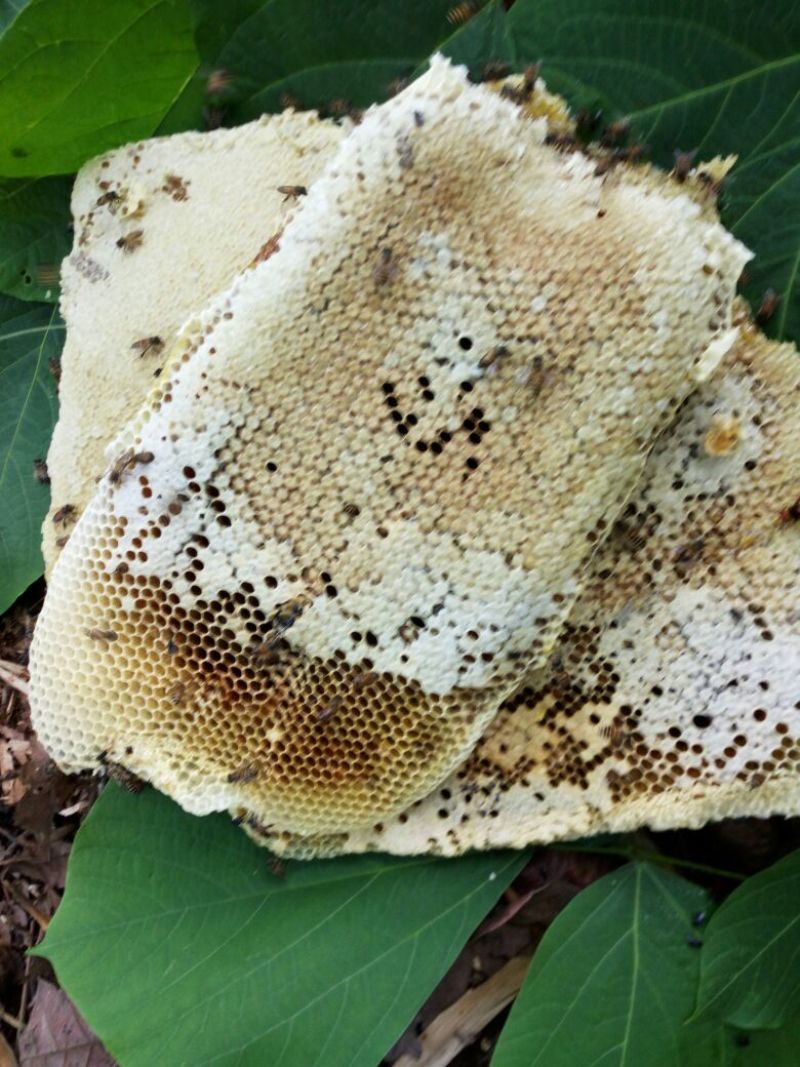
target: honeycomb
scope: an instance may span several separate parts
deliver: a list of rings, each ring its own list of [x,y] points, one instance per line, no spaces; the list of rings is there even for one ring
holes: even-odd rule
[[[61,267],[61,312],[69,327],[61,360],[58,421],[47,457],[53,503],[43,529],[43,551],[47,578],[69,529],[53,524],[52,518],[66,502],[81,512],[106,465],[103,451],[137,410],[161,374],[165,358],[183,322],[244,270],[265,242],[285,225],[297,205],[277,190],[286,183],[312,184],[340,142],[346,130],[311,113],[285,112],[233,129],[149,139],[106,154],[87,164],[78,175],[71,198],[76,242]],[[140,229],[141,245],[129,253],[117,243]],[[92,403],[86,403],[86,378],[91,381]],[[215,225],[220,212],[224,212],[225,226]]]
[[[149,139],[109,152],[82,167],[71,195],[76,244],[61,266],[61,313],[69,326],[60,366],[59,415],[47,460],[53,502],[43,528],[43,553],[47,578],[71,530],[51,521],[67,503],[79,517],[105,467],[104,449],[134,415],[163,371],[165,358],[185,320],[271,247],[298,205],[299,196],[283,191],[313,184],[351,126],[350,120],[322,120],[313,112],[286,111],[239,127]],[[566,137],[572,127],[564,100],[547,92],[541,79],[525,90],[516,78],[490,84],[495,92],[512,92],[521,99],[527,117],[546,118],[550,135]],[[126,253],[118,244],[136,227],[143,237],[134,255]],[[92,404],[85,403],[87,376],[92,380]]]
[[[641,483],[592,563],[591,572],[548,669],[532,674],[503,708],[465,764],[425,800],[367,830],[331,837],[267,836],[271,847],[303,856],[370,850],[455,854],[469,848],[500,847],[642,827],[696,827],[727,816],[797,814],[800,767],[800,616],[796,594],[800,578],[800,496],[800,360],[794,345],[769,342],[754,328],[739,305],[741,337],[716,375],[685,402],[673,426],[658,439]],[[723,452],[706,445],[725,426],[728,446]]]
[[[254,834],[340,835],[390,817],[438,787],[468,756],[507,696],[547,663],[596,553],[631,497],[655,438],[698,382],[705,381],[736,339],[730,315],[735,282],[749,254],[687,195],[621,169],[600,174],[593,159],[546,144],[546,125],[437,60],[428,73],[350,132],[266,255],[182,327],[152,395],[107,452],[108,468],[56,565],[31,652],[32,712],[43,744],[67,771],[119,763],[198,813],[231,808]]]

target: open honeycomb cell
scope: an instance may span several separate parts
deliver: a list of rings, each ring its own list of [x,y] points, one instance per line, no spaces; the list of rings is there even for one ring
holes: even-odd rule
[[[692,389],[708,377],[736,339],[730,316],[735,282],[749,254],[690,196],[645,173],[601,170],[593,159],[546,144],[546,125],[437,60],[426,75],[351,131],[280,235],[232,285],[183,326],[150,398],[108,451],[109,466],[53,572],[32,650],[32,701],[37,730],[54,756],[67,770],[118,763],[167,791],[193,812],[234,809],[253,833],[341,834],[391,816],[435,789],[470,753],[506,698],[547,663],[594,558],[631,498],[654,440]],[[576,780],[575,758],[557,755],[552,772]]]

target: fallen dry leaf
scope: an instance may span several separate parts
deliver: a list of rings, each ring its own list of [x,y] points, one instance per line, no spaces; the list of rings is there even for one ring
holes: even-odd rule
[[[47,981],[39,980],[34,996],[29,1021],[19,1039],[19,1067],[115,1067],[115,1062],[79,1015],[74,1006],[63,991]]]

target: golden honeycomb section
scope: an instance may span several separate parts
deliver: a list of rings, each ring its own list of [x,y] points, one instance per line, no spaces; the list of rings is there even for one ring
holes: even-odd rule
[[[473,716],[469,692],[432,700],[415,685],[374,670],[368,655],[351,667],[342,654],[324,663],[296,653],[288,641],[291,613],[264,613],[255,587],[248,583],[184,607],[170,580],[134,574],[137,560],[146,550],[134,548],[109,572],[109,564],[117,557],[123,526],[81,545],[77,576],[78,598],[67,611],[49,610],[40,621],[32,666],[41,686],[68,676],[70,700],[81,704],[85,726],[49,720],[39,726],[42,742],[55,753],[70,747],[81,753],[79,762],[118,763],[171,791],[179,780],[184,802],[197,811],[238,802],[275,818],[324,823],[327,811],[357,824],[370,821],[373,812],[415,797],[454,749],[463,749]],[[39,663],[39,649],[62,640],[70,634],[69,671],[49,671]],[[186,548],[197,567],[202,538]],[[150,762],[153,751],[159,752],[159,768],[154,775]],[[42,702],[60,697],[46,690],[37,697]],[[108,687],[98,690],[97,674],[108,678]]]
[[[426,76],[367,117],[347,138],[280,236],[279,247],[186,324],[168,356],[162,383],[107,453],[109,467],[56,566],[32,650],[32,706],[37,729],[55,758],[68,769],[119,762],[198,812],[227,808],[240,812],[254,832],[338,833],[392,814],[436,787],[471,751],[507,694],[549,657],[589,565],[639,478],[652,442],[692,387],[710,374],[734,339],[729,309],[746,251],[688,197],[616,173],[609,181],[588,158],[545,145],[545,126],[438,60]]]

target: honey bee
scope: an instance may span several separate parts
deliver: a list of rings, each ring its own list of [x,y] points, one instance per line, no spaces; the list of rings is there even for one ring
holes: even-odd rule
[[[176,706],[181,704],[186,693],[186,688],[185,684],[178,682],[172,688],[169,697],[171,703]]]
[[[284,199],[284,203],[291,200],[296,200],[301,196],[307,195],[307,188],[302,185],[284,185],[277,187],[277,191],[283,195]]]
[[[140,358],[144,357],[149,353],[158,354],[163,350],[164,342],[160,336],[156,335],[142,338],[134,342],[131,346],[133,350],[137,351]]]
[[[545,361],[541,355],[535,355],[528,366],[521,367],[514,375],[514,382],[519,387],[526,387],[535,397],[541,392],[548,379],[548,373],[545,369]]]
[[[259,664],[266,667],[274,667],[281,663],[283,657],[282,653],[285,649],[288,643],[279,639],[265,642],[256,646],[252,652],[253,659]]]
[[[44,263],[36,267],[36,275],[37,281],[41,286],[48,287],[54,286],[59,282],[60,270],[56,265],[49,263]]]
[[[407,137],[403,136],[398,138],[397,145],[398,159],[401,169],[408,169],[412,167],[414,158],[413,147],[411,143]]]
[[[43,484],[50,484],[50,478],[46,461],[41,458],[35,458],[33,464],[34,472],[34,476],[37,481]]]
[[[678,547],[673,554],[672,560],[676,567],[680,571],[685,571],[698,562],[702,553],[705,543],[704,538],[697,538]]]
[[[336,98],[328,103],[327,106],[322,109],[322,113],[333,118],[340,118],[353,114],[353,105],[349,100],[342,98]]]
[[[115,577],[119,577],[129,572],[129,566],[127,562],[121,560],[114,569],[112,573]]]
[[[146,464],[152,462],[154,458],[153,452],[145,451],[136,453],[132,448],[128,448],[122,453],[113,466],[109,474],[109,481],[113,484],[118,484],[121,480],[124,474],[138,464]]]
[[[69,539],[69,535],[65,535],[56,539],[55,543],[58,548],[61,549],[66,545]]]
[[[480,10],[481,4],[478,0],[462,0],[462,2],[449,9],[446,15],[447,21],[453,26],[459,26],[463,25],[468,21]]]
[[[697,149],[687,152],[683,152],[677,149],[674,151],[674,166],[672,172],[677,181],[683,183],[688,176],[692,168],[697,153]]]
[[[270,836],[273,829],[274,824],[264,824],[259,821],[252,815],[247,815],[243,821],[255,834],[262,838],[266,838]]]
[[[618,148],[615,152],[615,158],[620,161],[631,163],[636,163],[640,162],[646,150],[646,146],[640,143],[636,143],[622,148]]]
[[[483,369],[488,369],[493,368],[498,369],[502,363],[510,354],[509,349],[504,345],[497,345],[488,353],[481,357],[478,366]]]
[[[279,635],[291,628],[309,604],[311,599],[305,594],[300,595],[279,605],[271,620],[274,634]]]
[[[213,106],[208,106],[201,109],[206,130],[216,130],[223,126],[227,116],[227,109],[223,107]]]
[[[774,315],[780,303],[780,296],[776,293],[774,289],[770,288],[765,291],[755,316],[756,322],[760,325],[766,324]]]
[[[535,88],[535,85],[539,75],[539,66],[536,64],[527,67],[523,73],[521,83],[517,86],[504,85],[501,91],[501,95],[517,104],[522,105],[528,102]],[[574,139],[570,139],[574,144]]]
[[[161,190],[171,196],[174,201],[179,202],[184,201],[188,199],[188,190],[187,185],[182,178],[172,173],[165,175]]]
[[[584,142],[590,141],[602,120],[602,111],[585,108],[579,111],[575,117],[575,131],[578,138]]]
[[[705,170],[698,167],[697,178],[705,188],[707,194],[714,202],[718,201],[723,189],[723,178],[716,178]]]
[[[604,127],[600,137],[600,143],[603,147],[612,148],[616,147],[624,141],[630,132],[630,121],[627,119],[621,119]]]
[[[144,232],[141,228],[130,232],[120,237],[116,242],[116,246],[124,252],[129,254],[142,245]]]
[[[365,671],[360,673],[353,679],[352,684],[353,689],[357,691],[363,688],[375,680],[377,676],[373,671]]]
[[[393,256],[392,249],[388,247],[383,247],[380,252],[372,271],[373,280],[377,286],[382,286],[390,283],[397,273],[397,264]]]
[[[410,79],[407,77],[399,77],[390,82],[387,88],[387,97],[390,98],[394,97],[407,88],[410,83]]]
[[[52,520],[55,525],[64,525],[75,520],[76,510],[76,505],[69,504],[65,504],[54,513]]]
[[[272,855],[269,860],[268,865],[270,870],[275,877],[281,878],[285,877],[286,869],[285,862],[280,857]]]
[[[343,702],[343,697],[337,696],[332,699],[326,706],[316,713],[316,718],[318,722],[324,722],[331,718],[340,708]]]
[[[299,99],[293,95],[288,93],[283,93],[280,97],[280,103],[282,110],[291,109],[298,111],[303,108]]]
[[[84,631],[87,636],[93,640],[97,641],[107,646],[108,644],[118,640],[118,635],[115,630],[108,629],[96,628],[86,628]]]
[[[614,154],[609,153],[598,160],[593,173],[595,177],[602,177],[609,173],[616,165],[618,161]]]
[[[649,532],[642,523],[634,520],[631,524],[619,519],[613,526],[613,534],[618,539],[620,546],[632,553],[636,553],[642,550],[647,543]]]
[[[800,521],[800,496],[792,504],[782,510],[779,514],[779,521],[783,524]]]
[[[173,637],[174,636],[170,634],[167,639],[167,653],[171,656],[177,654],[178,650],[178,646]]]
[[[509,63],[504,61],[490,61],[483,66],[481,73],[481,81],[496,81],[505,78],[510,72],[511,68]]]
[[[232,75],[227,71],[223,69],[219,69],[212,72],[207,79],[205,87],[205,92],[207,96],[216,96],[224,93],[231,87],[233,80]]]
[[[60,360],[55,357],[51,357],[48,361],[48,368],[50,373],[57,383],[60,383],[61,373],[61,365]]]
[[[107,205],[109,206],[110,210],[115,211],[120,199],[120,194],[114,190],[109,190],[103,193],[96,201],[96,206],[100,207]]]
[[[238,768],[228,774],[226,780],[230,783],[237,783],[246,784],[255,780],[258,776],[258,770],[254,763],[244,763]]]
[[[265,261],[280,248],[279,239],[281,235],[281,231],[275,234],[261,247],[250,265],[252,266]]]
[[[98,762],[103,766],[106,776],[128,792],[132,794],[138,794],[145,788],[148,783],[120,764],[108,759],[107,752],[103,751],[98,756]]]

